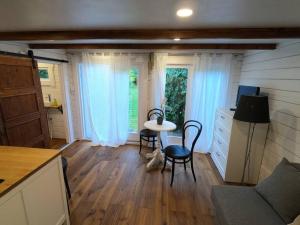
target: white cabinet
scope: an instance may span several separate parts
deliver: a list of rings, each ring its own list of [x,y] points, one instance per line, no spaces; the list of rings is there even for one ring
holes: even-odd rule
[[[234,112],[224,109],[219,109],[216,111],[213,144],[211,150],[211,156],[223,179],[227,182],[240,183],[242,178],[243,168],[245,158],[245,154],[249,124],[249,123],[238,121],[233,119]],[[246,183],[256,184],[258,181],[260,169],[266,137],[268,125],[266,124],[256,124],[255,130],[252,143],[250,161],[250,167],[249,174],[247,170],[245,180]]]
[[[7,201],[0,205],[0,224],[3,225],[25,225],[29,224],[27,222],[25,209],[23,204],[22,195],[19,191]]]
[[[61,158],[57,157],[24,181],[9,192],[0,198],[0,224],[4,225],[69,225],[69,219],[67,203],[61,164]]]

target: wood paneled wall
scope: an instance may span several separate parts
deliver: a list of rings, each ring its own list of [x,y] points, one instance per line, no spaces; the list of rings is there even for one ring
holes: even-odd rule
[[[261,180],[270,174],[284,156],[289,160],[295,162],[300,162],[300,39],[288,42],[284,42],[279,45],[277,50],[269,51],[249,51],[245,54],[242,68],[240,84],[247,85],[261,86],[261,92],[267,93],[269,96],[270,111],[271,119],[270,129],[268,134],[260,176]]]
[[[236,108],[236,101],[238,88],[240,80],[242,63],[243,61],[243,56],[244,55],[240,54],[233,57],[231,67],[231,77],[228,95],[228,100],[227,106],[232,108]]]

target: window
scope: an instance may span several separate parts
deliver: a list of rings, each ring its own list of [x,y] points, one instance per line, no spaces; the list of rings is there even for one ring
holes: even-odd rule
[[[165,114],[166,112],[166,119],[173,122],[177,125],[177,129],[175,131],[168,133],[172,136],[182,136],[182,128],[184,121],[185,107],[186,95],[187,81],[188,73],[188,69],[183,67],[167,67],[166,72],[166,81],[165,96],[167,100],[166,105]]]
[[[129,132],[137,132],[138,130],[138,70],[135,68],[134,68],[129,71]]]

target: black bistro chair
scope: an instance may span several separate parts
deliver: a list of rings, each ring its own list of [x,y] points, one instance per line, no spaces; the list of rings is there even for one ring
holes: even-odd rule
[[[158,133],[149,129],[142,129],[140,132],[140,149],[139,153],[141,153],[142,147],[142,140],[149,142],[152,142],[152,146],[153,152],[155,149],[155,142],[157,141],[157,137]],[[147,116],[147,118],[148,122],[149,120],[158,119],[156,118],[160,116],[164,117],[164,113],[161,109],[155,108],[148,111]]]
[[[164,165],[162,170],[161,171],[162,174],[166,166],[167,161],[173,162],[172,163],[172,174],[170,186],[172,186],[174,177],[175,165],[177,163],[184,164],[184,168],[186,171],[186,164],[187,162],[191,162],[191,168],[194,180],[196,183],[196,179],[193,166],[193,153],[195,145],[201,133],[202,129],[202,125],[200,122],[193,120],[188,120],[183,124],[182,135],[182,145],[173,145],[167,146],[164,150],[165,154]],[[188,128],[192,128],[196,129],[196,134],[192,143],[191,149],[190,150],[186,147],[185,146],[185,142],[186,132]]]

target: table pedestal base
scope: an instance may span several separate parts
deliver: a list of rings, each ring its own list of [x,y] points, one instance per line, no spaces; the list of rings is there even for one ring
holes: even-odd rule
[[[159,167],[163,166],[164,160],[164,155],[159,148],[152,152],[154,153],[150,153],[146,154],[146,158],[148,159],[152,159],[146,164],[147,171],[154,169],[161,168]],[[170,169],[171,167],[171,166],[168,161],[166,165],[166,169]]]
[[[144,124],[146,128],[154,131],[158,132],[157,136],[157,140],[158,146],[160,146],[161,140],[161,139],[160,135],[161,131],[169,131],[174,130],[176,129],[176,125],[174,123],[167,121],[162,121],[164,122],[160,125],[157,124],[157,120],[149,120],[151,121],[146,121]],[[163,166],[164,160],[164,155],[161,151],[160,147],[159,147],[152,153],[150,153],[146,154],[146,159],[152,159],[148,162],[146,167],[147,171],[158,168],[162,168],[160,167]],[[166,168],[171,168],[167,161]]]

